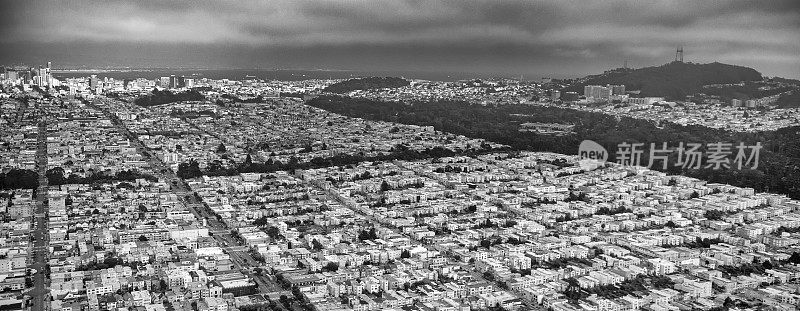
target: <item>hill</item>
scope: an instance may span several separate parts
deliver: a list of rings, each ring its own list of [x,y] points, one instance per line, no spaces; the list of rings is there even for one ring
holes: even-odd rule
[[[614,70],[598,75],[589,76],[566,88],[565,91],[583,92],[583,86],[591,85],[622,84],[626,86],[626,90],[640,90],[642,96],[654,96],[677,100],[683,99],[684,97],[701,91],[703,85],[718,84],[727,84],[738,83],[742,81],[755,81],[762,80],[762,75],[757,71],[751,68],[719,63],[701,64],[677,62],[673,62],[660,66],[643,68],[631,70]]]
[[[796,108],[800,107],[800,90],[793,90],[795,91],[788,92],[781,95],[778,99],[776,103],[779,108]]]
[[[341,94],[357,90],[364,90],[386,88],[396,88],[410,85],[410,82],[404,79],[395,77],[368,77],[364,78],[351,79],[333,84],[324,89],[323,92],[337,93]]]
[[[182,101],[200,101],[206,99],[202,94],[195,90],[191,90],[183,92],[176,93],[166,90],[161,91],[156,89],[154,89],[150,95],[142,96],[135,99],[134,103],[142,107],[146,107]]]
[[[714,86],[703,87],[702,92],[708,95],[718,96],[723,101],[728,102],[732,99],[737,99],[744,100],[760,98],[776,95],[788,92],[797,87],[792,85],[788,85],[774,86],[762,81],[758,81],[756,82],[746,82],[741,84]]]

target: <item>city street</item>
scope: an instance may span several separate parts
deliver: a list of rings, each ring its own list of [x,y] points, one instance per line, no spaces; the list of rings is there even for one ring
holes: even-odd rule
[[[233,247],[223,247],[230,256],[233,263],[237,269],[253,278],[264,292],[269,292],[282,290],[280,286],[265,276],[252,274],[252,268],[258,267],[262,264],[253,258],[239,240],[231,236],[229,228],[215,216],[213,212],[209,210],[203,202],[199,200],[184,180],[178,177],[172,169],[167,166],[158,158],[152,155],[134,133],[129,130],[116,116],[110,113],[106,107],[113,101],[109,99],[98,100],[104,107],[92,102],[88,105],[101,112],[110,119],[118,131],[128,138],[132,145],[142,154],[159,178],[169,181],[176,181],[171,186],[171,190],[175,193],[180,201],[200,220],[206,219],[209,231],[220,246],[229,245],[237,245]]]
[[[37,311],[49,310],[49,288],[47,281],[45,268],[47,263],[49,251],[48,242],[48,217],[47,204],[46,200],[48,191],[48,182],[45,176],[47,168],[47,148],[46,139],[47,127],[46,118],[43,119],[38,126],[36,162],[36,167],[39,178],[39,186],[36,192],[36,208],[33,221],[34,229],[32,233],[33,245],[33,263],[30,267],[37,271],[33,278],[34,288],[29,293],[33,299],[32,304],[32,310]]]
[[[581,1],[579,5],[563,1],[263,1],[73,1],[3,1],[0,68],[0,311],[324,311],[429,310],[433,311],[800,310],[800,57],[798,1]]]

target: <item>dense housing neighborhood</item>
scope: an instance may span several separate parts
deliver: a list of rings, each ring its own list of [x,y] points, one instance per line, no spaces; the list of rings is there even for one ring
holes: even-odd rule
[[[302,97],[279,94],[320,94],[336,80],[246,81],[174,78],[127,81],[99,80],[95,77],[48,81],[49,90],[6,77],[7,88],[0,103],[1,174],[0,307],[72,311],[103,310],[420,310],[429,311],[504,310],[606,311],[631,310],[682,310],[765,307],[774,310],[795,310],[800,303],[800,252],[800,202],[786,196],[613,163],[586,163],[574,155],[514,150],[493,142],[439,131],[431,126],[409,125],[347,117],[304,104]],[[482,102],[530,103],[531,96],[544,95],[541,85],[506,81],[445,83],[416,81],[400,88],[350,91],[347,96],[403,101],[457,97]],[[597,90],[588,87],[586,97],[566,105],[633,115],[647,108],[644,118],[673,104],[656,105],[657,100],[632,100],[636,108],[587,108]],[[203,100],[178,100],[152,105],[135,100],[152,89],[199,93]],[[531,131],[568,133],[572,126],[530,124]],[[704,121],[691,117],[692,105],[681,105],[685,120]],[[565,104],[550,97],[537,100],[535,105]]]

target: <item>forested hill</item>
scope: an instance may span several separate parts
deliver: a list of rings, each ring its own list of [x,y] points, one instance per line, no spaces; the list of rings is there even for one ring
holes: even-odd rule
[[[338,93],[345,93],[357,90],[364,90],[386,88],[396,88],[410,85],[409,81],[401,78],[393,77],[369,77],[367,78],[363,78],[351,79],[333,84],[324,89],[323,92]]]
[[[641,90],[641,96],[650,96],[665,97],[675,100],[683,99],[687,95],[693,94],[701,91],[703,85],[738,83],[742,81],[751,81],[762,80],[762,75],[754,69],[746,67],[719,63],[701,64],[677,62],[673,62],[660,66],[643,68],[631,70],[616,70],[597,75],[588,76],[580,82],[567,87],[564,91],[574,91],[583,94],[583,86],[590,85],[623,84],[628,91],[635,90]]]
[[[182,101],[198,101],[206,99],[202,94],[195,90],[191,90],[183,92],[175,93],[168,90],[162,90],[154,89],[151,94],[139,97],[135,99],[134,103],[140,106],[146,107]]]

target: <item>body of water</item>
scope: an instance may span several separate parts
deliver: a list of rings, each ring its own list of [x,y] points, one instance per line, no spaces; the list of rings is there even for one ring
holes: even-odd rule
[[[438,81],[454,81],[478,78],[484,78],[499,77],[487,74],[459,73],[418,72],[362,71],[338,71],[316,70],[275,70],[253,69],[229,69],[223,70],[201,69],[192,70],[182,69],[142,69],[140,70],[97,70],[75,71],[53,70],[53,76],[60,79],[82,77],[87,77],[91,75],[96,75],[101,78],[106,77],[122,80],[129,79],[143,78],[152,80],[171,75],[195,78],[225,79],[238,80],[254,77],[258,79],[271,80],[293,81],[313,79],[344,79],[361,77],[380,76],[402,77],[410,79],[420,79]]]

